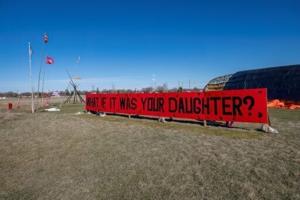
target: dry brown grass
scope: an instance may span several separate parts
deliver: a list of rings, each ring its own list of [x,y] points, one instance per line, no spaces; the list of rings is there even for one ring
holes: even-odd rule
[[[77,106],[63,108],[63,113],[38,113],[33,115],[25,112],[0,113],[0,198],[7,199],[300,199],[300,111],[282,111],[272,110],[271,115],[274,126],[279,129],[280,134],[276,135],[265,134],[254,130],[234,129],[227,129],[215,127],[205,128],[197,124],[173,123],[162,124],[152,120],[136,119],[128,119],[124,117],[108,116],[103,118],[98,116],[85,114],[81,115],[74,115]]]

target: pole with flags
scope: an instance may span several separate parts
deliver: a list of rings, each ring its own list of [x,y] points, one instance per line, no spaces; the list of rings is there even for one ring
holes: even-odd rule
[[[40,65],[39,69],[38,84],[38,96],[40,97],[43,95],[40,93],[41,79],[41,75],[43,68],[44,59],[45,53],[45,49],[47,42],[48,44],[48,38],[49,40],[47,33],[44,33],[43,36],[43,43],[46,45],[43,45],[42,50],[42,56]]]
[[[41,91],[42,95],[41,97],[42,99],[42,106],[44,106],[44,102],[43,95],[44,91],[45,79],[45,73],[46,69],[45,67],[43,71],[42,86],[42,93]],[[54,64],[54,59],[52,57],[48,56],[47,55],[45,62],[45,63],[49,65]]]
[[[31,47],[30,42],[28,42],[28,46],[29,60],[29,76],[31,88],[31,110],[33,114],[34,112],[34,92],[32,80],[32,72],[31,61],[32,51]]]

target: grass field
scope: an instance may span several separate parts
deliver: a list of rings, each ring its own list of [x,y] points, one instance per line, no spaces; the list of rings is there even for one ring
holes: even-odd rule
[[[147,119],[130,119],[119,116],[110,116],[102,117],[88,114],[74,115],[83,108],[80,104],[62,107],[62,112],[56,113],[39,112],[35,114],[31,114],[21,109],[8,113],[2,105],[0,117],[0,199],[181,199],[300,199],[300,111],[278,110],[270,110],[272,125],[279,130],[280,134],[267,134],[256,130],[257,126],[247,124],[240,128],[227,129],[222,127],[204,127],[198,124],[173,122],[163,123]]]

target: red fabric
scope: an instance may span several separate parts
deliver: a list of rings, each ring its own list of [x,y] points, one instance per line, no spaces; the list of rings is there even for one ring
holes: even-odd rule
[[[54,63],[54,59],[48,56],[46,58],[46,64],[53,64]]]
[[[96,112],[101,112],[125,114],[177,118],[187,119],[206,120],[229,121],[268,123],[267,102],[267,89],[244,89],[242,90],[228,90],[220,91],[198,92],[178,92],[156,93],[90,93],[86,93],[86,110]]]

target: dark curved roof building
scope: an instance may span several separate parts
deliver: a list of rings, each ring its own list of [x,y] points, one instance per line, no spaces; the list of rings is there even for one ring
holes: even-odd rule
[[[221,90],[240,89],[263,88],[268,88],[268,99],[278,99],[287,101],[291,101],[300,102],[300,65],[289,65],[287,66],[282,66],[242,71],[236,73],[218,77],[213,79],[207,84],[206,89],[209,90]]]

